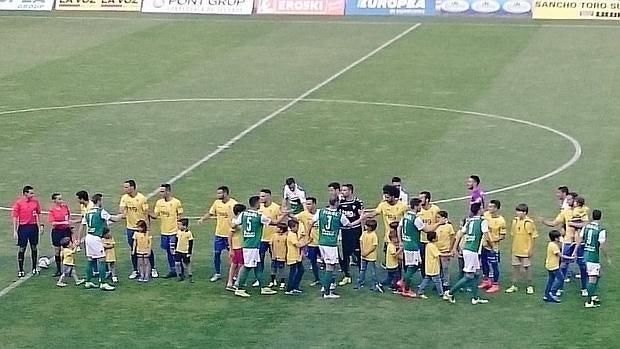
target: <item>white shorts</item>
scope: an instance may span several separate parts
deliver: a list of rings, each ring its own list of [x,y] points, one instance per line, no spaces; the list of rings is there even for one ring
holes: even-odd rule
[[[463,271],[466,273],[474,273],[481,268],[480,262],[479,255],[478,253],[467,250],[463,250],[463,256],[464,264]]]
[[[601,263],[586,262],[586,267],[588,276],[600,276]]]
[[[260,262],[260,253],[258,248],[244,248],[242,249],[243,253],[243,257],[244,267],[252,268],[257,267],[257,266]]]
[[[102,242],[102,238],[91,234],[86,234],[85,240],[86,256],[92,259],[105,258],[105,252],[104,247]]]
[[[320,253],[323,260],[325,264],[327,264],[334,265],[339,263],[338,247],[332,246],[324,246],[320,245],[319,248]]]
[[[404,258],[405,266],[418,266],[421,264],[422,260],[421,258],[420,251],[409,251],[405,250],[404,253]]]

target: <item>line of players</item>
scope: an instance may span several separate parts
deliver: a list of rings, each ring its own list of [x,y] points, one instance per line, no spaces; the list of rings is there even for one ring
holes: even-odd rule
[[[499,292],[499,243],[506,235],[506,222],[499,213],[500,203],[492,199],[481,219],[479,214],[484,204],[484,194],[479,187],[480,178],[473,175],[467,180],[471,198],[468,217],[457,234],[449,223],[447,213],[431,203],[430,192],[421,192],[419,197],[410,201],[410,210],[402,200],[407,195],[400,187],[400,178],[394,177],[391,186],[384,186],[385,199],[373,210],[364,212],[363,203],[353,195],[353,186],[331,183],[328,187],[333,203],[331,210],[340,214],[333,216],[325,209],[317,210],[316,199],[305,198],[305,194],[292,177],[286,180],[283,208],[271,200],[271,190],[264,189],[254,203],[261,219],[267,217],[270,221],[257,240],[256,232],[231,229],[243,225],[238,219],[245,219],[254,208],[246,209],[231,198],[227,187],[218,188],[218,198],[200,222],[207,218],[217,218],[214,245],[214,274],[210,281],[221,279],[221,253],[231,247],[231,264],[226,288],[246,297],[247,292],[233,284],[233,280],[241,280],[251,268],[262,269],[268,250],[272,258],[272,279],[269,286],[277,285],[276,277],[284,262],[296,268],[289,280],[297,280],[303,272],[302,255],[308,256],[315,279],[310,285],[322,284],[325,298],[336,298],[332,274],[338,262],[345,276],[338,284],[343,286],[352,282],[348,268],[351,255],[360,266],[360,277],[354,287],[361,288],[367,270],[374,274],[376,257],[375,216],[382,216],[385,228],[384,245],[388,278],[383,284],[398,289],[403,296],[414,297],[413,276],[419,269],[424,280],[416,292],[421,296],[426,283],[433,281],[439,291],[449,286],[449,264],[452,257],[457,256],[463,277],[455,286],[464,286],[473,291],[472,304],[485,303],[477,295],[478,286],[492,293]],[[145,196],[137,192],[134,180],[124,182],[119,215],[111,216],[101,208],[101,195],[88,201],[88,194],[82,190],[76,194],[81,205],[82,215],[77,236],[79,242],[84,226],[90,233],[89,212],[94,211],[96,217],[105,222],[126,219],[128,243],[132,249],[133,270],[129,278],[148,282],[149,276],[157,277],[147,222],[149,218],[161,219],[161,246],[166,252],[170,270],[166,277],[183,277],[184,266],[189,269],[193,238],[190,231],[185,237],[182,252],[177,247],[179,231],[189,231],[187,220],[179,221],[183,213],[181,202],[172,196],[170,185],[160,186],[160,197],[151,213]],[[540,219],[541,223],[551,226],[564,225],[563,243],[559,254],[549,245],[546,265],[551,279],[543,297],[547,301],[558,302],[571,261],[577,258],[582,278],[582,296],[592,295],[591,304],[598,300],[590,284],[596,285],[600,273],[599,250],[604,249],[605,231],[599,226],[600,211],[593,212],[594,221],[586,230],[588,215],[584,200],[561,186],[558,192],[562,200],[562,210],[555,220]],[[527,217],[528,207],[522,203],[517,208],[511,231],[513,236],[513,284],[506,292],[516,292],[520,275],[524,274],[527,282],[526,293],[533,294],[531,259],[537,234],[534,221]],[[28,241],[31,246],[33,258],[33,273],[37,272],[35,265],[38,234],[31,233],[38,228],[40,209],[33,206],[34,190],[27,186],[23,190],[24,197],[17,201],[13,211],[15,235],[18,239],[19,276],[23,276],[23,257]],[[70,256],[69,246],[75,251],[79,246],[66,244],[70,235],[70,213],[60,194],[54,194],[49,220],[52,225],[52,241],[56,249],[57,276],[60,273],[60,246]],[[95,243],[96,257],[86,241],[88,260],[108,260],[108,264],[88,262],[86,286],[95,287],[91,280],[102,266],[113,282],[117,281],[114,265],[114,240],[102,230],[99,243]],[[594,232],[598,238],[591,248],[592,261],[585,262],[583,250],[588,248],[588,240],[580,239],[584,233]],[[323,258],[329,283],[319,277],[318,259]],[[279,252],[279,247],[288,245],[300,250],[298,255]],[[100,288],[113,290],[102,272]],[[330,224],[335,217],[345,217],[337,230]],[[292,231],[298,240],[289,245],[288,238],[276,238],[281,235],[290,236]],[[73,258],[67,257],[64,269],[68,272]],[[479,286],[477,280],[478,269],[482,270],[483,280]],[[453,301],[453,292],[447,291],[442,297]],[[560,254],[563,260],[557,269],[553,267]],[[382,290],[383,285],[373,281],[373,289]],[[279,225],[287,218],[291,218],[287,226]],[[588,282],[587,275],[597,278],[595,282]],[[251,249],[258,239],[256,255]],[[402,280],[399,273],[402,268],[405,272]],[[261,293],[271,293],[266,286]],[[255,241],[246,243],[252,234]],[[362,222],[366,229],[362,234]],[[467,251],[475,252],[476,258]]]

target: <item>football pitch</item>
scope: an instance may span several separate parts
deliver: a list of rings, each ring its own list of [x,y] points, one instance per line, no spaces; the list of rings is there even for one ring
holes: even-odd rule
[[[295,178],[324,205],[329,181],[351,182],[368,209],[380,202],[382,185],[399,175],[410,194],[427,189],[457,221],[466,211],[464,181],[472,172],[480,175],[491,199],[501,199],[505,218],[510,219],[518,202],[528,203],[531,217],[554,217],[559,209],[553,193],[564,184],[586,197],[588,207],[602,209],[612,257],[620,252],[613,233],[619,229],[620,115],[618,68],[620,26],[612,25],[459,19],[310,19],[306,18],[114,15],[19,15],[0,12],[0,206],[9,208],[25,183],[34,186],[45,210],[52,192],[61,192],[78,212],[73,195],[79,189],[103,193],[106,209],[116,213],[123,180],[133,178],[145,196],[170,179],[189,216],[200,216],[213,203],[216,186],[229,185],[232,196],[244,202],[261,188],[271,188],[278,202],[286,176]],[[545,304],[541,299],[546,277],[544,258],[548,228],[540,226],[534,261],[536,294],[494,294],[486,306],[472,306],[465,295],[458,294],[455,306],[437,299],[415,300],[343,286],[341,300],[321,300],[318,289],[310,287],[308,269],[300,297],[260,296],[255,288],[250,299],[235,298],[220,282],[211,284],[213,223],[191,226],[197,242],[193,253],[195,284],[159,279],[145,285],[126,279],[131,269],[122,223],[112,226],[118,247],[120,284],[115,292],[106,293],[74,287],[57,288],[49,269],[9,290],[16,280],[16,250],[9,212],[0,211],[0,291],[0,348],[82,347],[151,348],[336,348],[399,347],[432,348],[617,348],[620,304],[618,267],[603,263],[600,309],[585,309],[576,283],[568,284],[563,304]],[[510,280],[510,236],[502,245],[502,284],[507,287]],[[39,255],[52,255],[49,233],[42,237]],[[163,252],[156,247],[157,269],[163,274],[167,269]],[[86,269],[82,255],[76,264],[81,274]]]

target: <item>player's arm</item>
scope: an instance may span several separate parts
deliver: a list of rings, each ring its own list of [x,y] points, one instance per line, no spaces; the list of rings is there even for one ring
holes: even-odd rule
[[[228,234],[228,246],[232,249],[233,244],[232,244],[235,228],[231,228]],[[232,222],[231,225],[232,227]]]
[[[206,219],[216,218],[217,217],[215,207],[215,201],[210,208],[203,216],[198,219],[198,224],[202,224]]]
[[[562,226],[564,222],[564,220],[561,212],[554,220],[545,219],[541,217],[538,218],[538,222],[546,226],[554,228],[558,228]]]
[[[157,204],[156,204],[153,210],[153,212],[149,211],[148,210],[148,214],[147,214],[150,219],[155,219],[155,220],[159,218],[160,212],[158,208]]]
[[[457,255],[459,245],[464,233],[468,227],[468,223],[466,223],[456,234],[455,239],[451,248],[451,254],[453,255]]]

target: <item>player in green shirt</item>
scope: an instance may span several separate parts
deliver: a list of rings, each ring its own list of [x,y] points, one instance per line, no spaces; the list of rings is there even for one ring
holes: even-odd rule
[[[457,253],[457,249],[460,243],[461,239],[464,239],[463,254],[464,265],[463,269],[464,275],[451,289],[445,292],[443,298],[451,303],[455,303],[454,292],[462,288],[469,288],[471,291],[471,301],[472,305],[489,303],[487,299],[478,298],[478,287],[479,272],[481,267],[480,262],[480,257],[481,243],[484,236],[488,234],[489,230],[488,223],[480,214],[483,205],[479,204],[477,205],[472,205],[472,211],[476,215],[467,219],[463,227],[457,234],[452,250],[453,255]]]
[[[85,238],[86,255],[88,260],[87,264],[85,288],[94,288],[98,285],[92,282],[94,277],[93,272],[97,266],[99,271],[105,271],[106,266],[105,259],[105,252],[103,244],[103,235],[109,231],[108,224],[109,221],[113,222],[121,220],[122,216],[112,216],[106,210],[102,208],[102,194],[95,194],[92,198],[93,208],[84,215],[82,223],[87,226],[87,234]],[[116,289],[105,281],[105,272],[99,272],[99,278],[100,284],[98,287],[102,290],[111,291]]]
[[[251,297],[245,290],[248,273],[253,271],[261,289],[261,295],[267,295],[275,294],[278,292],[268,287],[263,287],[263,263],[261,263],[259,250],[263,233],[263,227],[266,225],[276,225],[282,221],[288,215],[284,215],[277,221],[272,221],[269,217],[258,212],[260,205],[260,200],[259,196],[252,196],[249,200],[249,204],[250,208],[238,214],[232,221],[232,230],[240,226],[243,234],[243,254],[244,264],[239,274],[238,287],[235,293],[236,296],[245,297]]]
[[[405,287],[402,294],[405,297],[413,298],[417,295],[412,291],[413,283],[413,277],[420,267],[422,260],[419,247],[420,243],[420,234],[422,231],[427,232],[434,232],[440,224],[444,224],[446,220],[444,219],[433,225],[426,225],[421,218],[417,216],[422,207],[422,201],[418,198],[412,198],[409,203],[411,208],[404,216],[399,225],[400,240],[403,245],[404,255],[405,275],[404,277]]]
[[[585,302],[585,308],[594,308],[600,306],[600,301],[598,295],[598,283],[600,276],[600,268],[601,270],[600,258],[601,252],[606,256],[608,264],[612,264],[606,246],[606,231],[602,226],[600,222],[602,215],[601,210],[594,210],[592,213],[592,221],[583,227],[577,239],[577,244],[584,243],[584,255],[588,278],[587,288],[589,300]]]
[[[364,217],[363,215],[354,222],[350,222],[347,217],[338,210],[338,198],[331,197],[329,201],[329,207],[321,209],[315,214],[311,223],[306,228],[306,236],[310,236],[312,226],[318,222],[319,242],[319,250],[325,264],[325,270],[322,281],[323,287],[323,298],[328,299],[335,299],[341,297],[336,294],[330,288],[333,278],[333,274],[335,267],[339,262],[338,247],[338,237],[341,228],[358,224],[361,222]]]

